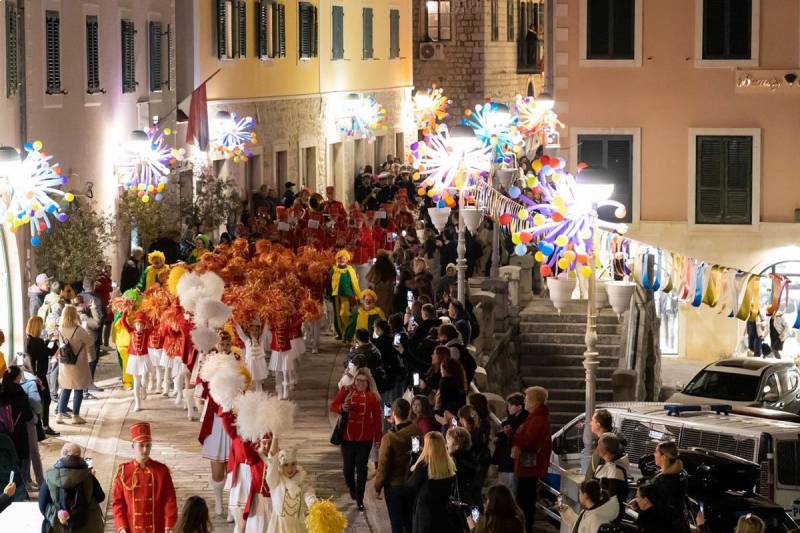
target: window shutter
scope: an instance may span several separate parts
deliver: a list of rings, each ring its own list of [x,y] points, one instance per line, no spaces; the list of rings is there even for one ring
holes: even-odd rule
[[[611,53],[614,58],[623,59],[632,59],[634,56],[634,11],[635,9],[634,0],[612,0],[612,12],[613,16],[611,33],[613,40],[611,44]]]
[[[499,33],[498,4],[498,0],[490,0],[491,4],[490,5],[491,31],[491,40],[495,41],[499,40]]]
[[[373,58],[373,12],[372,8],[362,8],[362,26],[363,44],[362,59],[369,59]]]
[[[311,42],[312,46],[312,57],[318,57],[318,9],[316,6],[312,6],[313,29],[313,33]]]
[[[299,11],[299,58],[308,58],[312,57],[313,19],[313,14],[312,5],[307,2],[300,2],[298,7]]]
[[[236,5],[237,9],[237,57],[246,57],[247,39],[247,3],[243,0],[238,0]]]
[[[122,55],[121,59],[122,69],[122,89],[123,93],[131,93],[136,91],[137,82],[135,76],[135,27],[133,21],[123,19],[121,22],[121,47]]]
[[[100,91],[99,69],[99,53],[98,30],[98,17],[94,15],[88,15],[86,18],[86,56],[87,78],[87,93],[92,94],[96,93]]]
[[[729,57],[733,59],[749,59],[751,56],[751,32],[752,0],[728,0],[729,4],[729,14],[728,19],[729,31],[727,40]]]
[[[335,5],[332,8],[332,59],[335,60],[343,59],[344,55],[343,44],[343,6]]]
[[[221,59],[227,56],[227,36],[226,13],[226,0],[215,0],[216,14],[216,34],[217,56],[220,60]]]
[[[399,10],[393,9],[390,12],[390,59],[398,58],[400,55],[399,28],[400,18],[400,14]]]
[[[723,221],[723,139],[718,137],[697,137],[696,142],[696,213],[695,217],[698,224],[717,224]]]
[[[19,83],[18,62],[18,12],[14,4],[7,1],[5,13],[6,17],[5,21],[6,37],[6,68],[7,96],[17,95]]]
[[[507,41],[511,42],[515,41],[515,34],[514,23],[515,19],[514,12],[514,6],[515,0],[507,0],[506,5],[507,3]]]
[[[726,191],[725,198],[725,223],[732,224],[750,224],[752,220],[752,137],[731,137],[726,139],[727,159]]]
[[[60,48],[60,13],[56,11],[47,10],[45,15],[46,65],[46,94],[57,94],[61,92]]]
[[[703,59],[749,59],[751,55],[752,7],[752,0],[703,0]]]
[[[284,58],[286,57],[286,45],[285,22],[285,4],[276,4],[276,27],[277,29],[275,42],[276,42],[275,50],[274,51],[277,57]]]
[[[149,24],[149,60],[150,82],[150,92],[161,91],[163,86],[162,61],[162,51],[161,40],[162,38],[161,23],[157,21],[151,21]]]
[[[611,52],[610,47],[610,33],[609,29],[611,17],[610,12],[612,0],[588,0],[587,7],[587,58],[604,58],[609,56]]]
[[[272,44],[271,41],[271,18],[272,10],[266,0],[255,3],[257,28],[256,35],[256,53],[258,57],[262,59],[271,57]]]

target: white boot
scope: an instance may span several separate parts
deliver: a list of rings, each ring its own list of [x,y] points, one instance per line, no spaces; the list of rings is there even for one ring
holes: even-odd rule
[[[229,511],[233,518],[235,523],[234,528],[234,533],[245,533],[245,528],[246,522],[243,515],[243,508],[229,508]]]
[[[183,396],[185,400],[187,411],[188,420],[195,420],[195,414],[197,410],[194,393],[194,389],[187,388],[183,390]]]
[[[182,372],[175,376],[173,381],[176,394],[174,404],[180,406],[183,402],[183,374]]]
[[[212,478],[211,483],[214,495],[214,511],[217,516],[223,516],[223,492],[225,481],[214,481]]]
[[[139,392],[141,401],[147,400],[147,386],[149,379],[149,373],[140,377]]]
[[[134,376],[133,392],[134,404],[134,411],[137,412],[141,410],[141,376]]]
[[[163,371],[162,378],[162,390],[161,395],[164,397],[169,397],[170,393],[170,382],[171,382],[169,369],[166,367],[162,367]]]

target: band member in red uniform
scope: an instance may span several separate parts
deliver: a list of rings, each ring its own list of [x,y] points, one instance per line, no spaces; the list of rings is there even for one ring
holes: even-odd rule
[[[134,314],[131,327],[128,322],[128,312],[123,313],[120,323],[130,335],[130,342],[128,350],[128,358],[126,370],[133,378],[134,411],[141,411],[141,403],[147,396],[146,384],[151,365],[148,349],[148,339],[150,330],[146,316],[143,312],[139,311]]]
[[[335,200],[335,188],[332,186],[327,186],[325,190],[326,194],[326,200],[323,204],[323,208],[322,210],[324,214],[329,215],[330,218],[335,221],[336,226],[345,226],[347,223],[347,213],[342,202]]]
[[[142,422],[133,425],[130,429],[134,459],[120,465],[113,482],[112,506],[116,533],[172,533],[178,516],[176,495],[168,466],[149,458],[152,444],[150,423]]]

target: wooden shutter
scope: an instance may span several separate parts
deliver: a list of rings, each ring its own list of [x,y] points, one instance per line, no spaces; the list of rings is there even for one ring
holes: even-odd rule
[[[499,40],[499,13],[498,0],[490,0],[490,10],[491,32],[491,40],[495,41]]]
[[[275,44],[274,49],[275,56],[281,58],[286,58],[286,41],[285,18],[285,4],[275,4],[274,19],[276,31],[274,41]]]
[[[726,139],[726,166],[724,223],[731,224],[752,224],[752,137],[740,137],[730,137]]]
[[[272,10],[267,0],[261,1],[255,3],[257,32],[256,33],[256,53],[259,58],[263,59],[272,57]]]
[[[312,46],[312,56],[317,58],[318,54],[318,11],[317,7],[312,5],[312,15],[313,23],[312,27],[313,31],[311,42]]]
[[[332,60],[344,59],[343,38],[343,26],[344,22],[343,17],[343,6],[335,5],[332,8]]]
[[[220,59],[227,57],[227,36],[226,13],[226,0],[215,0],[216,18],[216,35],[217,57]]]
[[[86,20],[86,58],[87,80],[87,93],[92,94],[100,92],[99,64],[98,16],[94,15],[87,15]]]
[[[516,39],[514,24],[515,18],[514,10],[514,6],[515,0],[506,0],[507,8],[507,41],[512,42]]]
[[[5,10],[6,50],[6,68],[7,96],[15,95],[18,91],[19,86],[18,57],[18,11],[15,5],[7,1]]]
[[[724,171],[723,164],[723,139],[719,137],[696,137],[696,223],[701,224],[717,224],[722,222],[723,214]]]
[[[238,57],[246,57],[247,39],[247,6],[245,0],[238,0],[236,4],[237,22],[237,50],[235,55]]]
[[[362,30],[363,42],[362,59],[369,59],[373,58],[374,51],[373,46],[373,12],[372,8],[362,8]]]
[[[398,58],[400,55],[399,27],[400,23],[400,11],[395,9],[390,9],[390,59]]]
[[[635,9],[634,0],[612,0],[612,13],[611,32],[612,38],[611,49],[611,54],[614,59],[634,59],[634,30],[635,20],[634,13]]]
[[[307,2],[300,2],[298,7],[299,11],[299,33],[299,58],[309,58],[313,56],[314,19],[313,18],[313,5]]]
[[[635,0],[587,0],[587,59],[633,59],[634,55],[635,9]]]
[[[153,92],[162,90],[163,84],[162,59],[162,45],[161,41],[162,37],[161,23],[157,21],[150,21],[148,25],[149,49],[149,69],[150,91]]]
[[[61,94],[60,46],[60,13],[56,11],[47,10],[45,16],[45,29],[46,75],[46,94]]]
[[[128,93],[135,92],[137,84],[135,73],[135,26],[133,21],[123,19],[121,22],[121,49],[122,55],[121,59],[122,71],[122,89],[123,93]]]

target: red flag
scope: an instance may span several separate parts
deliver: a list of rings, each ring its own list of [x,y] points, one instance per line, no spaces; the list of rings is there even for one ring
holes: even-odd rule
[[[209,127],[207,106],[206,81],[192,92],[189,118],[187,132],[186,143],[192,143],[196,141],[198,148],[202,151],[207,151],[209,143]]]

